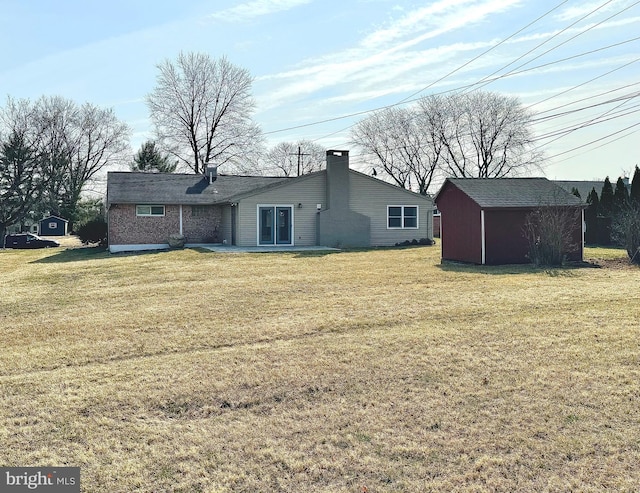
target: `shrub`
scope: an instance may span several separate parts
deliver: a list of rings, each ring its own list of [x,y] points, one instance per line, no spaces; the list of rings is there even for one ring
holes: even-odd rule
[[[570,207],[554,206],[548,206],[539,208],[527,215],[524,227],[524,235],[529,245],[529,257],[532,263],[539,266],[561,266],[567,253],[575,249],[572,233],[572,228],[580,214],[580,209]]]
[[[422,245],[432,245],[436,242],[428,238],[422,238],[418,240],[417,239],[407,240],[400,242],[395,243],[395,246],[401,246]]]
[[[107,244],[107,222],[102,218],[96,218],[83,224],[76,230],[79,238],[83,244],[98,244],[102,246]]]
[[[613,227],[615,239],[625,248],[631,261],[636,264],[640,264],[640,204],[636,203],[631,203],[624,207],[617,216]]]

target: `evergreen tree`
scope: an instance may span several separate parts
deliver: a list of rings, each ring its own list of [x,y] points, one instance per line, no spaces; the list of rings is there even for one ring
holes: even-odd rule
[[[599,197],[594,187],[589,194],[586,201],[588,205],[585,211],[585,221],[586,225],[585,240],[586,243],[593,244],[598,242],[598,226],[599,204]]]
[[[600,195],[599,212],[599,216],[610,217],[613,211],[614,197],[614,189],[607,175]]]
[[[614,193],[613,208],[613,213],[618,214],[627,204],[629,200],[629,194],[627,188],[623,179],[620,176],[617,181]]]
[[[579,191],[576,187],[572,187],[571,193],[575,196],[579,198],[581,198],[580,192]]]
[[[171,173],[175,172],[178,163],[170,163],[168,156],[164,155],[157,149],[154,141],[146,141],[141,147],[134,157],[134,160],[130,167],[132,171],[153,172]]]
[[[632,180],[630,194],[630,198],[631,202],[640,205],[640,168],[636,165],[634,173]]]
[[[40,199],[44,183],[40,171],[39,163],[32,148],[28,145],[25,135],[19,132],[12,132],[7,141],[0,144],[0,246],[2,246],[6,228],[14,224],[22,222],[32,208]]]

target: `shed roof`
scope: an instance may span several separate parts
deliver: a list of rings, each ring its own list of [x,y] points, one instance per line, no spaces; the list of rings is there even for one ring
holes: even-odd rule
[[[218,175],[216,180],[210,184],[208,179],[202,175],[188,174],[152,173],[129,172],[108,172],[108,195],[107,200],[108,204],[119,203],[153,203],[195,205],[205,205],[227,203],[237,196],[282,182],[293,178],[281,177]]]
[[[39,220],[39,222],[48,221],[52,219],[54,219],[68,223],[69,222],[68,220],[55,215],[49,215]]]
[[[546,178],[501,178],[489,179],[467,178],[448,178],[436,196],[436,203],[441,192],[450,184],[458,188],[473,200],[482,208],[526,208],[555,205],[580,206],[584,204],[580,199]]]

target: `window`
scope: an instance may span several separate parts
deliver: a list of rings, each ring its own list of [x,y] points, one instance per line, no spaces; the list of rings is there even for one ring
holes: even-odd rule
[[[136,216],[165,216],[165,206],[161,205],[136,205]]]
[[[387,206],[388,215],[388,229],[418,229],[418,206]]]
[[[194,217],[205,217],[207,216],[208,208],[207,206],[202,206],[194,205],[192,206],[191,207],[191,216]]]

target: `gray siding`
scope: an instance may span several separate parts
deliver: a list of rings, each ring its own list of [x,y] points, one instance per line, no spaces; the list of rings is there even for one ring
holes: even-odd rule
[[[293,205],[293,244],[299,246],[316,246],[316,230],[317,204],[321,204],[324,209],[326,197],[324,174],[318,174],[302,180],[290,182],[286,185],[253,195],[238,202],[236,242],[238,246],[254,246],[258,244],[257,231],[257,205]]]
[[[350,208],[354,211],[370,217],[371,246],[390,246],[401,241],[424,238],[433,239],[433,203],[432,199],[405,190],[358,173],[351,173],[350,184]],[[390,205],[418,206],[418,229],[387,229],[387,208]]]
[[[222,207],[222,218],[220,226],[220,241],[223,242],[226,240],[226,244],[231,245],[232,243],[232,226],[231,205],[226,205]]]

